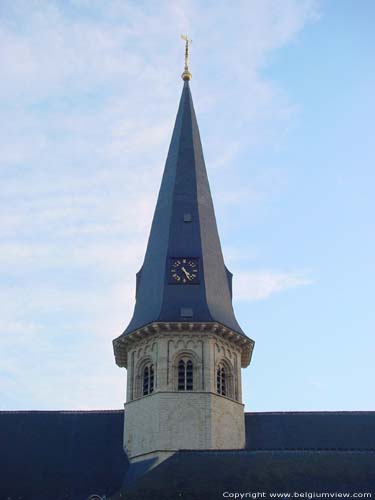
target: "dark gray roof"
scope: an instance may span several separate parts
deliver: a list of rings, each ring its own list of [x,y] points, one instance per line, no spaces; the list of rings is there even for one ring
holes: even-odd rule
[[[255,498],[271,498],[269,493],[290,493],[292,498],[294,492],[305,494],[304,498],[309,498],[306,493],[363,493],[367,492],[375,493],[375,452],[333,451],[246,451],[198,451],[179,451],[156,467],[141,472],[136,481],[126,481],[120,493],[114,496],[112,500],[165,500],[169,499],[200,500],[221,500],[224,492],[259,493],[264,495]],[[140,463],[130,465],[130,469],[139,469],[145,465]],[[254,498],[249,496],[243,498]]]
[[[122,446],[123,432],[123,411],[61,412],[35,411],[37,412],[0,412],[0,500],[82,500],[95,493],[110,495],[117,491],[121,486],[128,462]]]
[[[295,449],[346,450],[375,450],[375,412],[357,411],[323,412],[279,412],[245,413],[246,433],[246,448],[250,450],[291,450]]]
[[[126,491],[126,500],[142,498],[154,500],[172,498],[199,499],[221,498],[222,491],[375,491],[375,412],[315,412],[245,413],[247,449],[236,451],[182,451],[153,469],[147,461],[130,467],[122,448],[123,410],[108,411],[74,412],[0,412],[0,500],[85,500],[94,493],[110,497],[120,491]]]
[[[181,309],[192,309],[192,316],[186,321],[201,322],[217,322],[245,336],[236,320],[232,307],[231,286],[232,274],[225,268],[216,222],[199,132],[188,81],[185,81],[169,150],[143,265],[137,276],[136,303],[133,318],[124,333],[125,335],[152,322],[179,322],[184,321]],[[199,265],[199,284],[178,285],[170,283],[169,272],[171,259],[180,257],[197,258]]]

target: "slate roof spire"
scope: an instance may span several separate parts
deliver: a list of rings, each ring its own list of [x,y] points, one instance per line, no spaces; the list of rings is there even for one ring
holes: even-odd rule
[[[126,335],[148,324],[155,322],[218,322],[241,335],[245,336],[235,317],[232,306],[232,276],[225,266],[220,243],[198,127],[188,80],[185,79],[174,129],[163,176],[143,265],[137,276],[136,303],[133,318],[123,334]],[[180,259],[192,260],[198,268],[198,277],[190,283],[183,284],[174,282],[172,275],[173,264]]]
[[[226,267],[224,262],[209,185],[198,126],[189,85],[191,77],[188,67],[188,40],[185,36],[186,42],[184,81],[183,88],[150,233],[144,261],[136,279],[136,303],[132,319],[123,333],[113,341],[116,362],[120,366],[127,366],[127,347],[135,338],[165,329],[181,328],[184,323],[190,328],[220,333],[242,345],[242,367],[247,366],[250,361],[254,342],[245,335],[237,321],[232,306],[232,275]]]

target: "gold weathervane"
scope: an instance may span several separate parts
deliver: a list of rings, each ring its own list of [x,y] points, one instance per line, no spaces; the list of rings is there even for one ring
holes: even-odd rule
[[[189,71],[188,65],[189,53],[189,46],[192,42],[192,40],[189,40],[187,36],[185,35],[181,35],[181,37],[185,42],[185,64],[184,71],[181,76],[184,81],[188,81],[192,79],[192,75]]]

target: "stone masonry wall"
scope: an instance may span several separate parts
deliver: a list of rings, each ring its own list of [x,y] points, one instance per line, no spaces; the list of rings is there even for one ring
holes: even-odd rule
[[[129,457],[161,450],[198,449],[239,449],[245,446],[244,410],[241,401],[241,351],[237,345],[214,334],[202,333],[198,331],[177,331],[157,334],[147,339],[140,339],[129,352],[127,395],[124,440],[124,447]],[[178,363],[182,357],[191,359],[193,363],[193,391],[177,391]],[[152,363],[155,375],[153,393],[143,396],[142,366]],[[226,397],[216,393],[216,373],[219,365],[225,365],[228,369]]]
[[[160,450],[199,449],[242,449],[245,443],[243,405],[215,394],[202,392],[159,392],[126,404],[125,413],[124,447],[129,457]]]

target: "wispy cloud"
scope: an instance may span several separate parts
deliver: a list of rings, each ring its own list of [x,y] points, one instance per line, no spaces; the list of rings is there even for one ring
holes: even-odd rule
[[[313,280],[306,274],[298,272],[284,272],[269,270],[258,270],[256,271],[247,271],[237,273],[234,283],[234,293],[237,300],[244,301],[251,301],[264,299],[274,294],[293,288],[312,284]]]
[[[141,265],[179,96],[178,72],[182,69],[182,50],[178,34],[187,31],[195,41],[192,56],[194,94],[205,145],[207,163],[215,168],[216,192],[236,190],[238,194],[222,200],[231,211],[241,202],[243,211],[269,197],[276,183],[254,176],[254,187],[241,187],[241,179],[230,178],[233,184],[229,190],[225,173],[234,169],[239,158],[251,147],[276,145],[282,126],[296,113],[293,105],[276,84],[262,77],[262,70],[272,52],[292,40],[305,25],[316,17],[316,3],[309,0],[237,2],[230,5],[196,1],[146,3],[111,1],[41,2],[30,0],[5,1],[0,8],[0,62],[3,77],[0,89],[0,173],[1,331],[0,368],[2,375],[2,405],[10,407],[82,407],[119,406],[124,398],[124,382],[112,362],[111,339],[121,333],[133,310],[135,274]],[[305,282],[299,275],[255,273],[238,273],[236,295],[242,300],[258,298]]]

